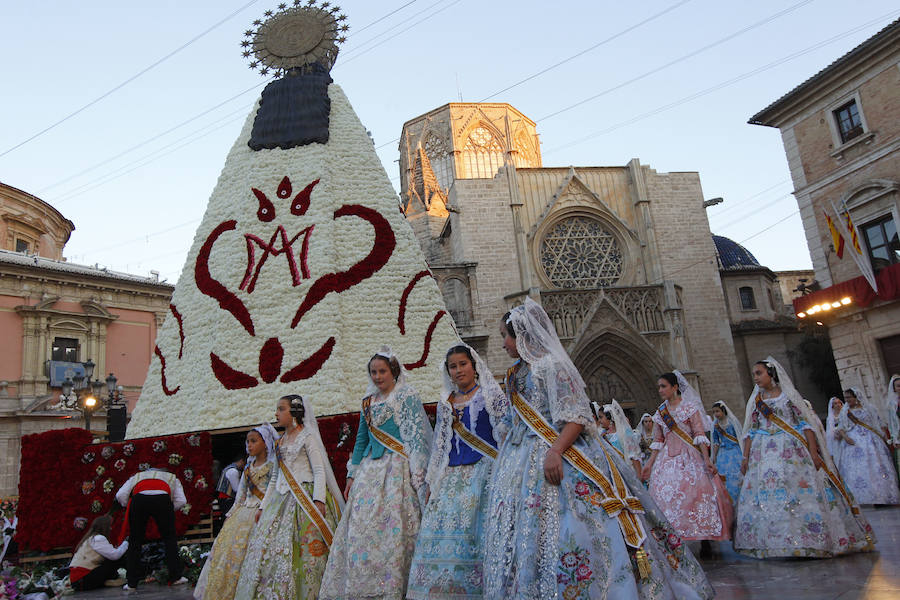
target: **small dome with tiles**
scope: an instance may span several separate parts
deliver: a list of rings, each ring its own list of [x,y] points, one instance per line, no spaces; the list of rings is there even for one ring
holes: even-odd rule
[[[717,251],[720,269],[728,271],[758,269],[762,267],[751,252],[738,243],[724,236],[712,235]]]

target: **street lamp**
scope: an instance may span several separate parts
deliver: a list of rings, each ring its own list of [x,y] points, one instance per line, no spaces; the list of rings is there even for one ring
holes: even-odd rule
[[[98,398],[101,394],[104,383],[99,380],[91,381],[96,364],[89,358],[87,362],[82,363],[84,374],[79,374],[72,378],[68,377],[61,383],[62,393],[59,401],[67,408],[80,410],[84,417],[86,430],[91,431],[91,416],[98,406]]]

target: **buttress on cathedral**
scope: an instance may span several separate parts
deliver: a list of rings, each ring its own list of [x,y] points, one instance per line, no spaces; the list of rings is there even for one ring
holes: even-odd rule
[[[615,398],[634,418],[659,406],[656,385],[658,374],[678,368],[697,386],[707,406],[719,399],[738,407],[744,399],[714,244],[703,202],[698,172],[660,173],[632,158],[625,166],[544,167],[535,122],[507,103],[450,103],[404,123],[400,144],[401,206],[417,237],[462,338],[485,358],[496,375],[504,374],[510,360],[503,351],[499,328],[503,314],[529,296],[540,302],[553,321],[563,343],[587,383],[590,398],[603,404]]]

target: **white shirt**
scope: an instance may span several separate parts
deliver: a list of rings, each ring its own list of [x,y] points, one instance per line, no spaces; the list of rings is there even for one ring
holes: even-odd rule
[[[228,481],[231,487],[232,492],[236,494],[240,483],[241,471],[236,467],[231,467],[225,470],[224,475]]]
[[[153,479],[158,479],[165,482],[169,485],[174,509],[177,510],[187,503],[182,484],[174,474],[165,471],[149,470],[131,476],[122,486],[116,494],[117,501],[123,506],[127,506],[128,500],[135,485],[142,480]],[[162,495],[167,493],[161,490],[148,490],[139,493],[145,495]]]
[[[90,547],[106,559],[113,560],[117,560],[122,557],[128,548],[128,540],[123,541],[118,547],[113,546],[105,536],[97,534],[89,540]]]

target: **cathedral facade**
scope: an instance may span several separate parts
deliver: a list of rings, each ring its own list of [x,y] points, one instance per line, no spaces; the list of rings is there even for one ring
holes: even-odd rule
[[[501,346],[500,324],[503,314],[529,296],[541,303],[552,319],[563,342],[587,382],[591,399],[603,403],[615,398],[635,416],[653,410],[659,403],[656,387],[657,375],[678,368],[697,385],[707,405],[719,399],[741,407],[744,403],[724,293],[697,172],[660,173],[634,159],[624,166],[544,167],[534,121],[505,103],[450,103],[405,123],[400,141],[401,205],[417,236],[462,338],[486,358],[496,376],[510,363]]]

